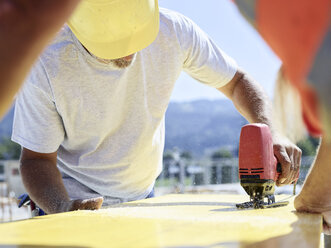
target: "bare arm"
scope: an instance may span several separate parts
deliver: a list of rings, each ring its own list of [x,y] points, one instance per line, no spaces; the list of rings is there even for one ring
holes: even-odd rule
[[[30,68],[38,56],[56,32],[63,24],[73,11],[80,0],[38,0],[32,1],[6,0],[0,2],[0,38],[0,71],[0,119],[12,103],[14,96],[19,89]]]
[[[29,194],[30,198],[47,213],[54,213],[63,212],[80,209],[99,209],[101,206],[103,201],[102,197],[85,200],[77,200],[71,201],[68,196],[68,194],[63,184],[61,174],[57,167],[57,152],[44,154],[45,153],[37,153],[27,149],[23,148],[21,158],[21,166],[20,164],[21,173],[24,185]]]
[[[272,131],[271,110],[271,104],[267,96],[263,90],[260,85],[255,82],[250,78],[245,73],[241,71],[237,71],[233,79],[227,84],[225,86],[218,89],[220,91],[228,97],[233,103],[238,111],[251,123],[263,123],[269,126]]]
[[[228,84],[218,89],[220,91],[226,95],[232,101],[239,112],[251,123],[263,123],[269,126],[273,135],[274,153],[282,167],[282,173],[277,183],[278,186],[292,183],[293,181],[298,175],[301,162],[301,150],[296,146],[284,137],[279,136],[277,132],[274,129],[272,123],[272,104],[260,85],[255,82],[243,72],[239,70]]]
[[[331,191],[331,176],[331,168],[330,164],[331,158],[331,144],[326,141],[326,139],[322,139],[316,158],[312,166],[310,171],[307,176],[301,191],[295,199],[294,205],[297,211],[303,212],[322,213],[324,222],[323,225],[324,233],[330,235],[331,235],[331,197],[330,199]]]

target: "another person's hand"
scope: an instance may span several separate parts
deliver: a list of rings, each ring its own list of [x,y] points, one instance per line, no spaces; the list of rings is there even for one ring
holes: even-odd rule
[[[273,144],[274,154],[281,166],[282,171],[281,174],[276,182],[277,186],[281,186],[293,183],[298,177],[301,163],[301,157],[302,153],[301,149],[291,142],[286,138],[278,136],[273,137]]]
[[[12,0],[0,0],[0,7],[0,76],[0,118],[4,115],[12,104],[15,95],[21,86],[31,67],[39,55],[48,43],[69,17],[81,0],[36,0],[32,1]]]
[[[314,213],[318,213],[322,214],[323,220],[323,232],[328,235],[331,235],[331,207],[322,208],[318,207],[313,207],[310,203],[309,199],[302,199],[304,198],[303,196],[299,194],[295,199],[294,202],[294,206],[298,212]]]
[[[103,197],[95,197],[97,198],[86,199],[82,199],[72,200],[68,202],[62,203],[59,207],[58,211],[56,212],[65,212],[77,210],[96,210],[101,208],[103,201]]]
[[[315,161],[312,165],[303,185],[301,191],[295,199],[294,202],[294,206],[298,212],[318,213],[323,216],[323,230],[326,235],[331,235],[331,186],[331,177],[330,179],[331,168],[330,164],[331,158],[331,143],[327,142],[328,138],[323,138],[319,147]]]

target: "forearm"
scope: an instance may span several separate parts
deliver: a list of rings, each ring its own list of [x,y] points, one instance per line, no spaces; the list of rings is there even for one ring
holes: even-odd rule
[[[245,73],[238,70],[233,79],[226,85],[218,89],[223,93],[233,102],[237,110],[251,123],[263,123],[269,126],[272,134],[274,154],[281,166],[282,172],[276,183],[279,186],[292,183],[296,180],[301,162],[301,150],[286,138],[279,135],[272,125],[272,104],[261,86],[248,77]]]
[[[246,74],[239,71],[236,75],[235,83],[232,88],[227,95],[234,105],[239,112],[251,123],[262,123],[267,124],[273,131],[272,122],[272,116],[271,118],[272,110],[271,103],[268,97],[260,85],[250,78]]]
[[[23,182],[26,189],[31,199],[47,213],[54,213],[68,211],[66,208],[70,200],[68,196],[67,192],[63,184],[60,172],[52,161],[40,159],[33,160],[25,160],[21,162],[21,173]]]

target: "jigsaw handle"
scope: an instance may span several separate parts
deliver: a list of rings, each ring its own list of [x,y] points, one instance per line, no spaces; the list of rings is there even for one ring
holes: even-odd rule
[[[275,156],[274,157],[274,161],[276,162],[273,162],[277,165],[275,166],[276,168],[276,176],[275,180],[277,181],[279,177],[282,172],[281,164],[280,164]]]

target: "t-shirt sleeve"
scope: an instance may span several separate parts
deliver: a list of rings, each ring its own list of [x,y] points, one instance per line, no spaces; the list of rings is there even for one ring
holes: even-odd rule
[[[15,110],[13,123],[12,140],[23,147],[36,152],[43,153],[49,153],[57,151],[64,138],[64,129],[61,118],[56,109],[47,74],[43,66],[41,61],[38,61],[25,82],[15,101]]]
[[[178,35],[184,58],[183,70],[189,74],[190,76],[207,85],[216,88],[222,87],[227,84],[233,77],[237,71],[237,67],[236,62],[218,47],[210,37],[204,32],[192,21],[189,18],[179,15],[179,30]]]

